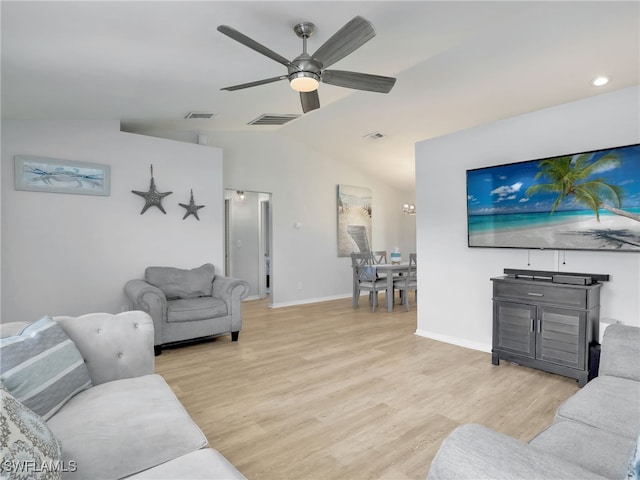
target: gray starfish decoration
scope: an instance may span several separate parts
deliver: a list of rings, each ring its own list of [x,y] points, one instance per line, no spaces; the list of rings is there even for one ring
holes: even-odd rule
[[[144,214],[149,207],[154,206],[158,207],[165,215],[166,213],[165,209],[161,205],[162,198],[163,198],[173,193],[174,192],[168,192],[162,193],[158,192],[154,182],[153,173],[153,166],[151,163],[151,177],[149,190],[146,192],[132,190],[132,193],[141,196],[145,198],[145,204],[140,214]]]
[[[199,209],[204,207],[204,205],[196,205],[194,201],[193,192],[192,188],[191,193],[190,202],[188,205],[179,203],[179,205],[186,209],[186,212],[183,218],[183,220],[187,218],[190,215],[192,215],[199,221],[198,213],[197,212]]]

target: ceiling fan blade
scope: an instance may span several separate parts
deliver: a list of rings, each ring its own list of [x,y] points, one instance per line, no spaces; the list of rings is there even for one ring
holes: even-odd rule
[[[218,31],[246,46],[288,67],[294,68],[299,69],[287,59],[275,52],[254,40],[231,27],[226,25],[219,25],[217,28]]]
[[[322,74],[322,82],[333,85],[343,87],[381,93],[388,93],[392,88],[396,82],[396,78],[383,76],[348,71],[330,70],[325,70]]]
[[[313,110],[318,109],[320,106],[318,92],[319,91],[315,90],[310,92],[300,92],[300,96],[303,112],[306,113]]]
[[[327,67],[348,55],[375,36],[375,31],[371,23],[362,17],[356,16],[346,24],[324,43],[311,57],[321,62],[323,67]]]
[[[270,78],[242,84],[221,88],[221,90],[233,91],[252,87],[270,83],[274,82],[288,78],[285,74],[281,76],[275,77]]]

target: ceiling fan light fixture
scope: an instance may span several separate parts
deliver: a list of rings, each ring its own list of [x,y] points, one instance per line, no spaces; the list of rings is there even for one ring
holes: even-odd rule
[[[314,73],[302,71],[293,73],[289,76],[290,84],[291,88],[299,92],[311,92],[317,90],[319,83],[319,76]]]

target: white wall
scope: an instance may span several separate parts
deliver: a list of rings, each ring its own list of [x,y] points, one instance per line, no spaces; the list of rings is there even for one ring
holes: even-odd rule
[[[2,123],[2,296],[1,321],[35,320],[45,314],[79,314],[98,311],[118,313],[126,303],[123,287],[127,280],[142,277],[145,266],[165,265],[192,268],[211,261],[221,273],[224,269],[223,242],[224,221],[222,176],[223,163],[221,149],[119,132],[118,121],[12,121]],[[111,195],[107,197],[18,191],[13,188],[13,158],[15,154],[36,155],[64,159],[109,164],[111,168]],[[141,216],[144,199],[131,193],[131,190],[148,191],[151,162],[159,192],[174,191],[162,201],[166,215],[153,206]],[[206,206],[199,211],[200,222],[191,216],[183,220],[185,209],[177,203],[189,204],[189,190],[193,188],[196,204]]]
[[[275,132],[207,132],[206,137],[209,145],[220,147],[224,150],[224,186],[228,189],[272,193],[273,244],[272,249],[272,305],[279,306],[350,296],[352,291],[350,257],[337,257],[337,221],[336,186],[340,184],[370,187],[373,195],[372,248],[391,251],[397,245],[405,257],[411,252],[415,252],[415,217],[402,214],[402,203],[413,200],[414,192],[401,192],[389,186],[383,181],[365,174],[289,138],[284,137]],[[197,142],[197,133],[179,135],[155,132],[150,134]],[[297,221],[303,225],[301,229],[294,228]]]
[[[490,277],[502,275],[504,268],[514,268],[611,274],[611,281],[604,284],[601,293],[601,320],[613,319],[629,325],[640,326],[640,253],[568,251],[564,256],[556,251],[533,251],[509,249],[468,248],[466,224],[466,169],[527,160],[640,142],[640,87],[633,87],[524,115],[442,137],[421,142],[416,145],[417,246],[420,262],[417,334],[490,352],[492,328],[492,287]]]

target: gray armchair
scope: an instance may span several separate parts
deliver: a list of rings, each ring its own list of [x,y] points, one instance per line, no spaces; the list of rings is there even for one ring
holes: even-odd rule
[[[231,333],[232,341],[237,341],[242,325],[241,301],[249,295],[249,285],[246,281],[215,274],[215,267],[211,264],[206,264],[190,270],[167,267],[148,267],[145,271],[145,278],[131,280],[126,283],[124,290],[132,305],[133,309],[145,311],[152,317],[154,325],[154,346],[156,355],[160,354],[164,345],[182,341]]]

